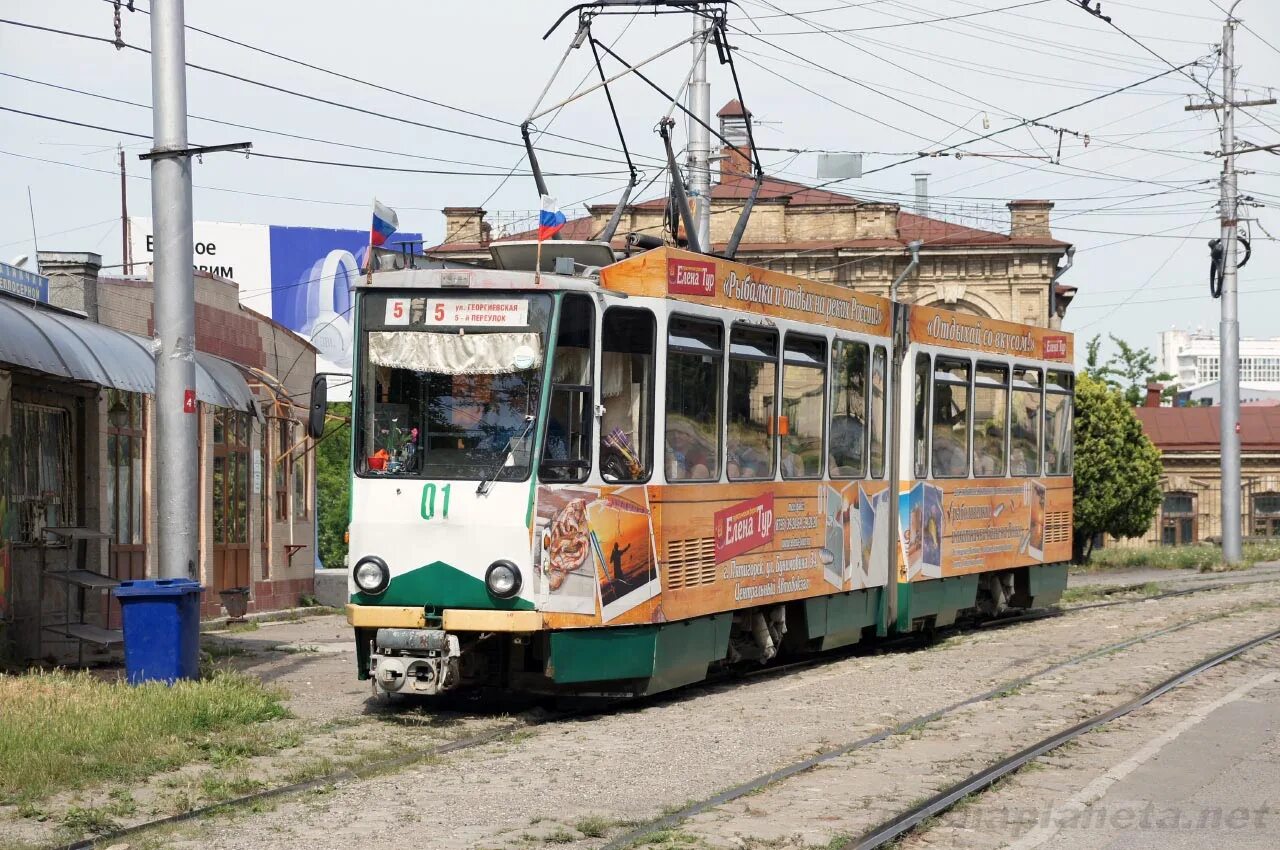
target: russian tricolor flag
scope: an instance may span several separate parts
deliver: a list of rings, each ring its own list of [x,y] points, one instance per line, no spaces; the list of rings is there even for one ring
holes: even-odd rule
[[[398,228],[398,217],[395,211],[381,203],[375,197],[371,233],[370,244],[375,247],[382,246],[386,241]]]
[[[541,198],[541,207],[539,219],[538,240],[542,241],[550,238],[566,225],[566,217],[559,209],[554,199],[550,196],[543,194]]]

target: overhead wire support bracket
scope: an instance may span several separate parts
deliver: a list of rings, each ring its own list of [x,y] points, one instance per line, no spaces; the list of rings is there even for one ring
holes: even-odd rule
[[[138,154],[138,159],[146,161],[168,158],[181,158],[198,157],[208,153],[231,151],[244,151],[247,156],[252,147],[252,142],[242,142],[208,146],[190,146],[172,149],[154,149],[150,151]]]

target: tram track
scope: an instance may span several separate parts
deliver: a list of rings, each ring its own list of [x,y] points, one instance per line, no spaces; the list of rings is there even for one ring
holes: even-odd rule
[[[1203,659],[1154,686],[1139,696],[1047,737],[992,765],[965,778],[847,843],[832,846],[841,850],[875,850],[908,835],[928,820],[947,811],[971,795],[984,792],[1002,778],[1016,772],[1038,758],[1082,736],[1143,707],[1204,672],[1257,647],[1280,638],[1280,628],[1250,639]]]
[[[596,701],[589,706],[555,711],[530,711],[520,719],[463,738],[350,767],[298,782],[285,784],[56,846],[51,850],[88,850],[101,842],[115,841],[156,829],[231,812],[276,799],[297,795],[316,789],[369,778],[429,760],[489,744],[521,732],[561,722],[581,719],[635,703],[634,699]],[[606,850],[624,847],[636,838],[800,772],[826,761],[944,716],[1070,666],[1232,614],[1225,611],[1187,621],[1086,652],[929,713],[753,780],[648,824],[606,845]],[[703,686],[719,689],[762,679],[787,676],[806,669],[825,666],[868,653],[889,651],[928,644],[928,637],[915,633],[870,647],[855,646],[844,652],[829,653],[743,673],[727,674],[707,681]],[[944,633],[951,636],[1055,618],[1090,610],[1162,600],[1280,579],[1206,585],[1136,598],[1112,600],[1058,609],[1050,609],[947,628]]]
[[[691,818],[791,778],[818,766],[935,722],[968,707],[999,698],[1033,682],[1086,662],[1229,616],[1243,609],[1202,616],[1089,651],[1017,678],[1003,682],[981,693],[972,695],[930,712],[907,719],[846,744],[828,749],[756,777],[633,828],[604,845],[600,850],[625,850],[646,836],[676,827]],[[1197,673],[1269,640],[1280,637],[1278,630],[1239,645],[1192,668]],[[922,815],[912,823],[917,824],[973,792],[967,791],[952,799],[947,806]],[[1162,690],[1155,689],[1143,695],[1148,703],[1185,679],[1180,679]],[[870,847],[881,846],[915,827],[908,827]],[[991,778],[987,785],[999,779],[1002,773]],[[848,844],[850,848],[863,848],[862,844]],[[928,801],[915,808],[924,809]],[[1067,738],[1054,745],[1059,747]],[[1005,773],[1017,768],[1011,767]]]

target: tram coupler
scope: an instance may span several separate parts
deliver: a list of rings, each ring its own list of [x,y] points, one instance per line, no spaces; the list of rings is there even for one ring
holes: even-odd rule
[[[434,695],[456,686],[460,682],[459,661],[461,653],[458,637],[438,629],[380,628],[377,632],[370,658],[370,673],[379,690],[386,693],[406,693]]]

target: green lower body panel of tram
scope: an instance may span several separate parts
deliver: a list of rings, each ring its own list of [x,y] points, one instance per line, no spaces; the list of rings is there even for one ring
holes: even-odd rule
[[[556,684],[578,684],[596,681],[626,679],[646,679],[645,693],[654,693],[705,679],[711,663],[724,659],[727,653],[733,614],[726,613],[656,625],[559,631],[551,634],[548,671]]]
[[[750,657],[741,651],[751,611],[715,613],[666,623],[543,631],[539,639],[536,624],[522,643],[528,646],[545,639],[540,669],[553,685],[581,692],[624,690],[638,695],[652,694],[704,680],[714,664]],[[896,589],[876,588],[844,592],[785,603],[785,639],[777,648],[824,651],[857,643],[866,636],[908,632],[926,626],[945,626],[954,622],[959,611],[977,607],[981,584],[996,574],[977,574],[897,584]],[[1020,568],[1003,574],[1010,608],[1032,608],[1052,604],[1060,598],[1068,580],[1066,563]],[[459,634],[465,636],[475,629],[520,632],[519,622],[539,620],[538,615],[510,609],[487,614],[474,608],[461,612],[469,622]],[[444,583],[455,582],[451,596],[458,603],[472,602],[474,589],[464,586],[468,578],[440,563],[424,567],[412,581],[430,580],[433,594],[438,599]],[[381,627],[387,607],[371,605],[357,593],[347,615],[354,626],[374,626],[362,617],[371,615]],[[378,629],[357,628],[358,662],[362,679],[369,673],[371,659],[368,646]],[[429,627],[424,609],[410,605],[400,609],[410,619],[394,624],[412,631]],[[896,615],[887,623],[886,592],[896,592]],[[481,615],[494,624],[480,627],[469,621]],[[450,612],[444,611],[443,629],[449,629]],[[512,618],[512,628],[503,625],[503,618]]]
[[[925,621],[936,627],[951,625],[960,611],[976,607],[981,573],[963,576],[899,583],[897,590],[897,614],[893,625],[896,632],[907,632]],[[1068,564],[1062,563],[1019,568],[1013,571],[1013,596],[1008,600],[1011,607],[1023,609],[1042,607],[1059,601],[1067,584]]]

